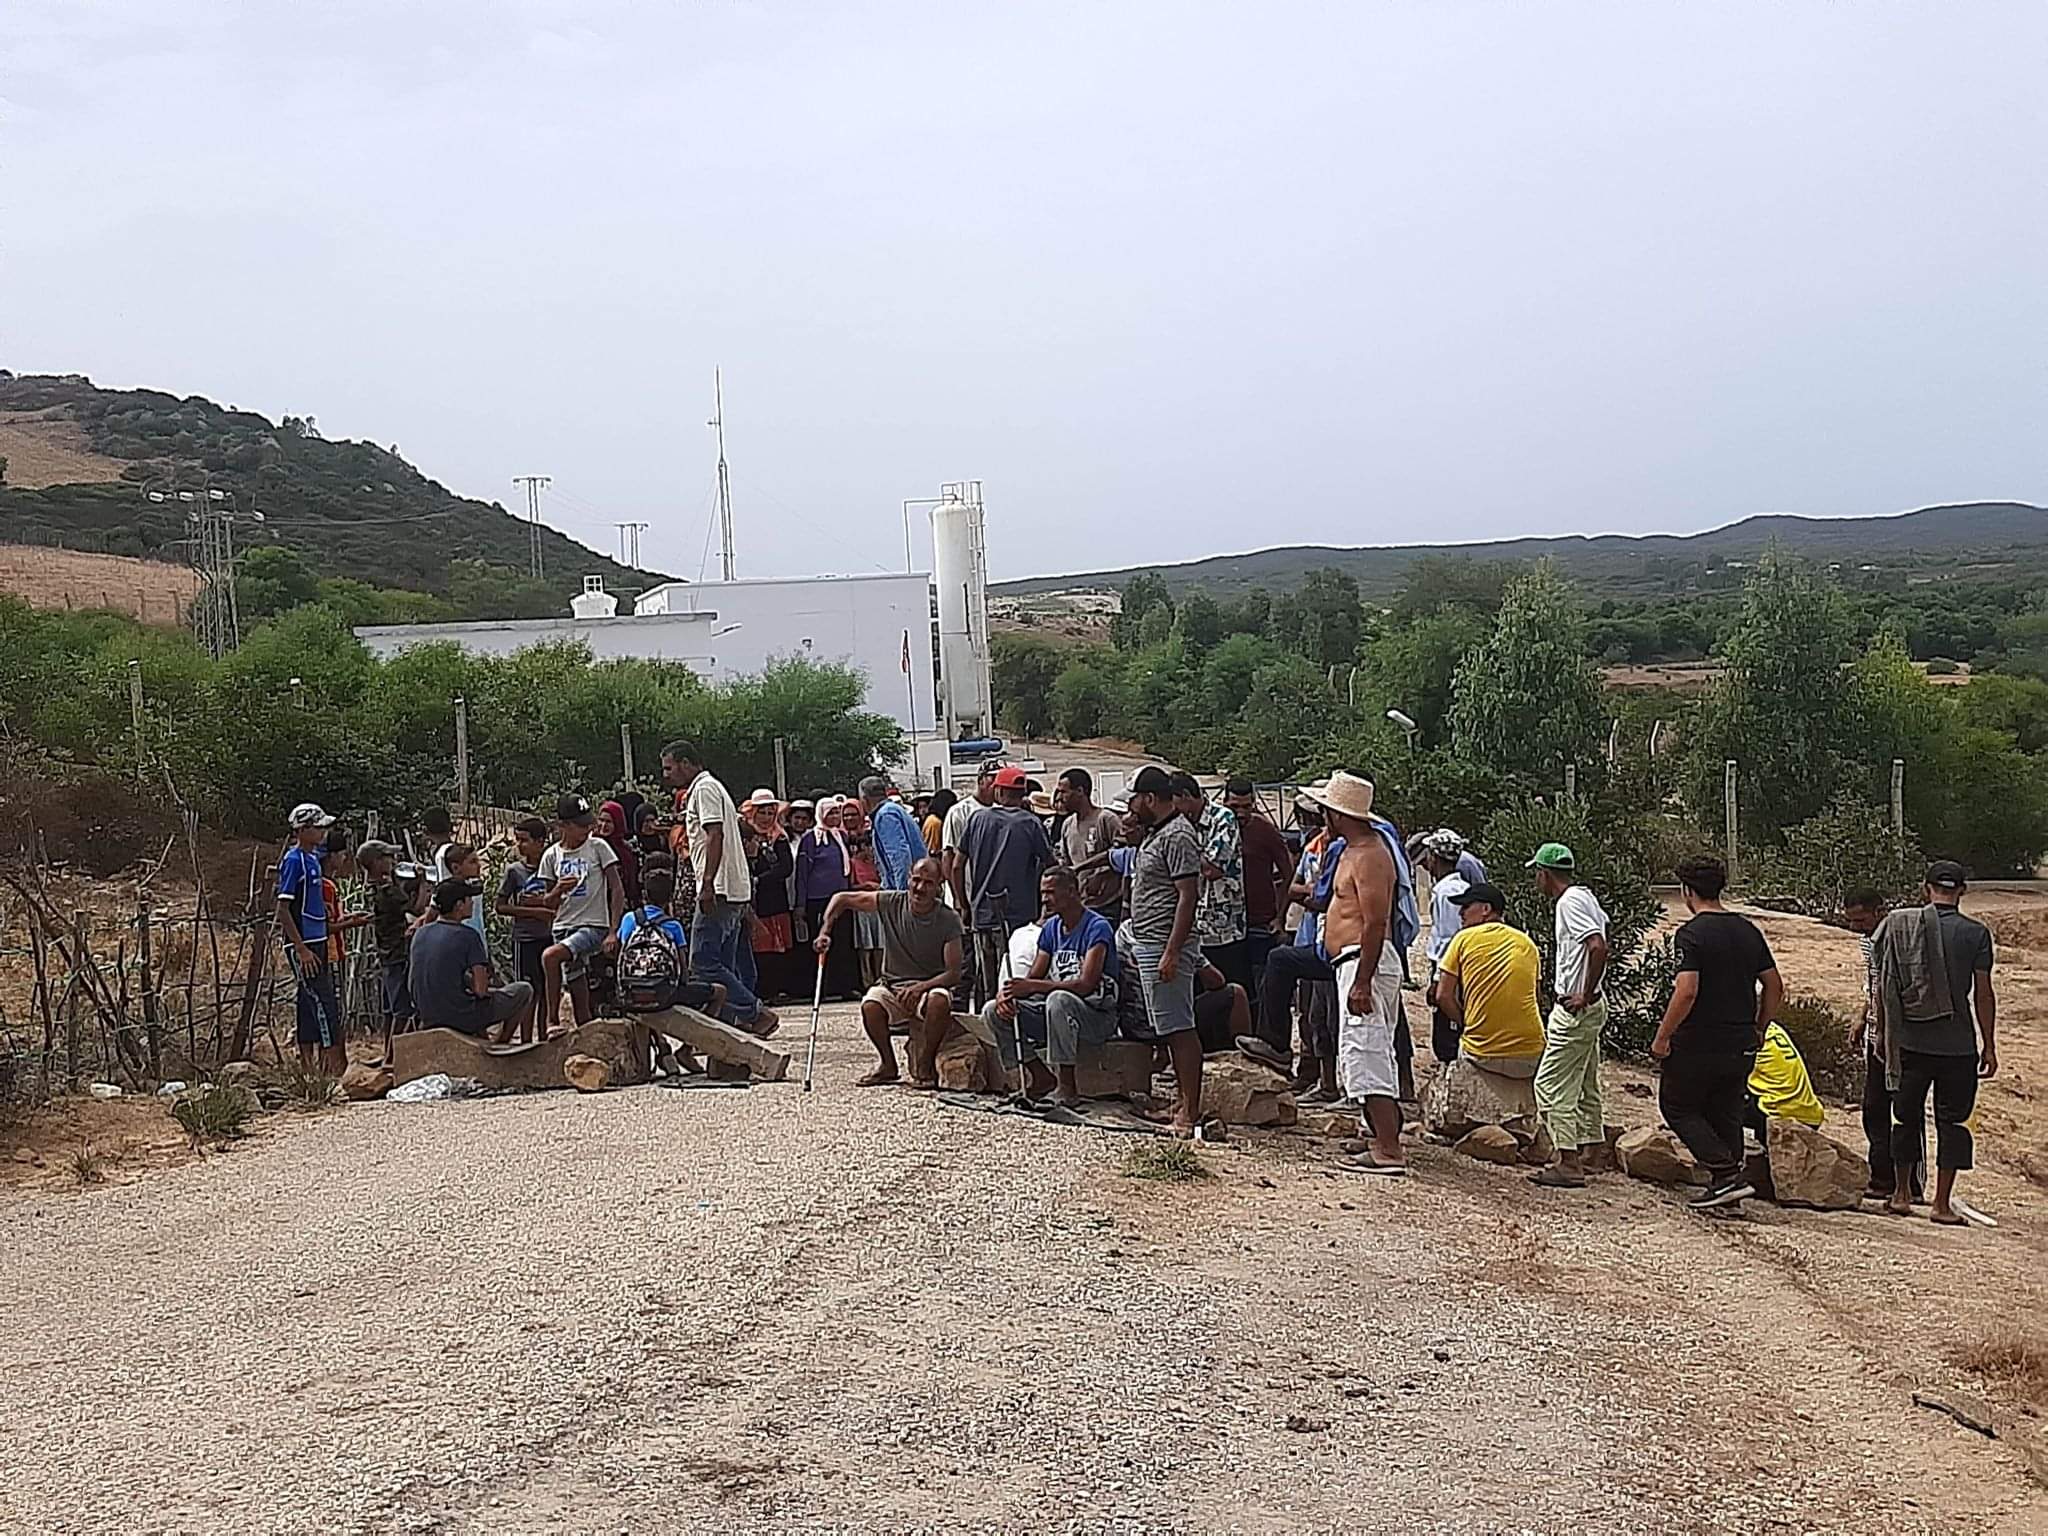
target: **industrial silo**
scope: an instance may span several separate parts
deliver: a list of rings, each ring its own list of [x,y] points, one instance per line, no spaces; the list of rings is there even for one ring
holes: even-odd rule
[[[931,516],[938,606],[940,686],[948,738],[990,735],[993,731],[986,593],[984,518],[980,481],[945,484]]]

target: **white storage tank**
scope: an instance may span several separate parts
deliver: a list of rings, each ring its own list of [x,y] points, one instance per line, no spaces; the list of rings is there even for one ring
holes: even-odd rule
[[[571,614],[578,619],[610,618],[617,616],[618,598],[604,590],[602,576],[584,576],[583,590],[571,599]]]
[[[984,518],[979,481],[944,485],[932,515],[939,630],[940,683],[948,735],[957,739],[964,731],[975,736],[993,730],[987,623]]]

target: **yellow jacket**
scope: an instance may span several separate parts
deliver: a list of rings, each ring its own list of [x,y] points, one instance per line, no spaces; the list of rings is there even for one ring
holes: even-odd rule
[[[1747,1085],[1766,1115],[1783,1117],[1817,1128],[1825,1122],[1825,1111],[1812,1086],[1804,1061],[1789,1034],[1775,1021],[1768,1026]]]

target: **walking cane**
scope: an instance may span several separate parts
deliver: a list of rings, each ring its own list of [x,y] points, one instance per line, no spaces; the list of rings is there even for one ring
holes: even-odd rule
[[[995,930],[998,955],[998,989],[995,996],[1000,997],[1000,987],[1012,980],[1009,950],[1007,915],[1007,892],[992,892],[991,896],[997,912],[998,925]],[[1014,1014],[1009,1023],[1015,1045],[1018,1064],[1019,1094],[1027,1100],[1029,1075],[1025,1068],[1025,1060],[1022,1017]]]
[[[811,1014],[810,1033],[802,1088],[806,1094],[812,1090],[813,1076],[820,1021],[822,1001],[822,987],[826,956],[816,955],[817,964],[815,970],[814,998]]]

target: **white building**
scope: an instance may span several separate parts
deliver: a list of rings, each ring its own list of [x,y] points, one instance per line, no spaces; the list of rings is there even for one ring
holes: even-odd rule
[[[359,627],[354,633],[375,655],[388,656],[417,645],[451,641],[477,654],[508,655],[547,641],[581,639],[598,659],[629,657],[683,662],[712,684],[760,672],[770,660],[795,656],[850,665],[866,674],[866,709],[894,720],[908,735],[933,732],[936,718],[933,680],[934,628],[930,577],[922,572],[701,583],[671,582],[642,593],[631,616],[615,615],[616,600],[587,584],[570,618]],[[902,664],[906,646],[911,660],[907,677]]]

